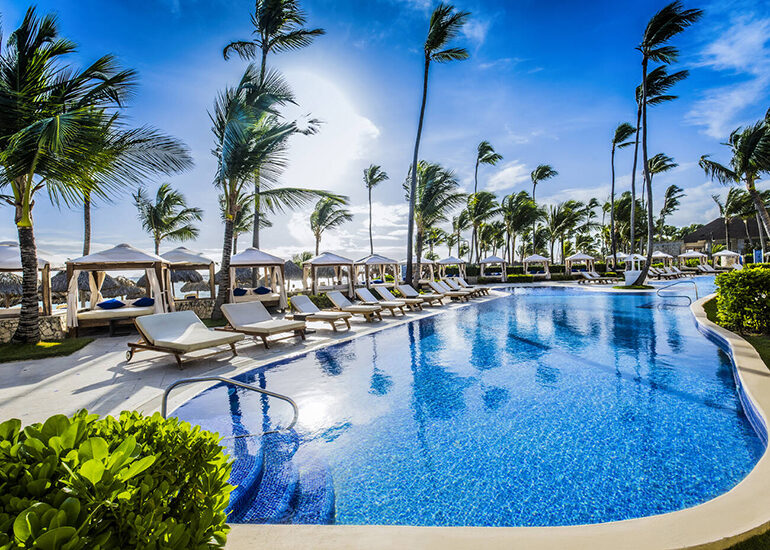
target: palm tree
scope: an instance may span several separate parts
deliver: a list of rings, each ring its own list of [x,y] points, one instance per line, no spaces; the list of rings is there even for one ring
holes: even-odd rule
[[[101,169],[91,151],[103,138],[102,129],[107,125],[114,110],[123,107],[135,84],[136,76],[132,70],[120,70],[113,55],[103,56],[81,71],[66,65],[63,59],[77,49],[75,44],[59,36],[57,18],[51,14],[39,18],[34,9],[29,7],[19,28],[14,30],[0,59],[0,186],[10,187],[11,193],[1,197],[14,208],[23,274],[21,310],[17,327],[11,341],[17,343],[39,341],[37,263],[32,211],[37,193],[44,189],[55,203],[80,204],[86,192],[97,193],[125,184],[140,183],[146,166],[122,166],[103,172],[97,180],[74,178],[73,174],[95,173]]]
[[[252,195],[244,194],[236,200],[237,208],[233,223],[233,232],[232,255],[237,254],[238,250],[237,244],[239,236],[252,231],[253,218],[252,207]],[[226,221],[227,215],[225,195],[219,194],[220,213],[223,223]],[[264,217],[260,217],[260,222],[263,228],[272,227],[272,223]]]
[[[612,141],[611,154],[611,181],[610,204],[610,225],[611,243],[612,265],[614,269],[617,250],[617,246],[615,226],[615,167],[614,162],[616,149],[621,149],[631,145],[632,142],[627,140],[637,133],[636,128],[629,123],[621,123],[616,127]]]
[[[468,195],[466,210],[473,230],[471,244],[471,250],[475,255],[477,263],[480,259],[481,249],[479,245],[480,237],[478,237],[481,226],[500,213],[500,208],[493,193],[486,191],[482,191]]]
[[[683,70],[670,74],[664,64],[653,69],[647,74],[646,83],[646,106],[653,106],[677,99],[678,96],[669,94],[670,89],[677,83],[687,78],[689,71]],[[631,188],[631,198],[636,202],[636,181],[639,143],[641,135],[638,129],[635,136]],[[637,86],[635,94],[637,106],[637,128],[640,127],[642,115],[642,99],[643,87],[641,83]],[[635,252],[635,230],[636,226],[635,208],[631,213],[631,253]]]
[[[654,228],[652,184],[648,166],[647,139],[648,135],[647,106],[647,85],[648,65],[650,61],[658,62],[664,65],[672,64],[678,57],[678,49],[668,44],[671,39],[702,17],[703,11],[696,9],[685,10],[681,2],[676,0],[663,8],[652,17],[646,28],[641,42],[637,49],[642,55],[642,95],[641,99],[642,109],[641,125],[642,131],[642,154],[643,172],[648,196],[647,213],[647,259],[641,272],[634,285],[641,285],[645,281],[651,261]]]
[[[502,155],[495,152],[492,145],[487,141],[481,141],[477,148],[477,152],[474,175],[474,193],[477,193],[478,181],[478,170],[480,164],[492,165],[493,166],[503,159]]]
[[[651,181],[656,174],[668,172],[679,166],[678,163],[674,162],[673,158],[662,153],[658,153],[649,159],[647,164],[647,168],[649,175]],[[642,204],[645,205],[645,191],[643,188],[642,199]]]
[[[730,241],[729,226],[733,219],[740,216],[744,209],[745,201],[742,190],[734,187],[729,189],[726,197],[724,201],[716,194],[712,195],[712,199],[717,205],[719,209],[719,213],[723,220],[725,228],[725,245],[728,250],[731,250],[730,245]]]
[[[415,253],[417,265],[416,271],[419,275],[421,267],[420,263],[426,233],[437,224],[446,221],[448,213],[462,203],[465,198],[464,194],[458,191],[459,184],[453,172],[437,164],[421,161],[417,164],[416,177],[410,177],[404,184],[404,189],[407,195],[407,199],[415,204],[414,219],[416,230],[416,248]],[[413,198],[411,180],[417,180]]]
[[[372,164],[363,171],[365,188],[366,186],[368,193],[369,215],[369,228],[370,254],[374,254],[373,246],[372,225],[372,189],[384,181],[389,179],[387,173],[382,170],[380,166]]]
[[[434,255],[434,247],[446,242],[449,236],[449,235],[446,231],[439,227],[431,227],[425,235],[425,244],[429,246],[430,255]]]
[[[183,194],[171,188],[170,184],[166,183],[159,186],[154,199],[148,196],[142,187],[133,196],[138,212],[138,216],[144,230],[148,232],[153,238],[155,254],[158,254],[160,245],[163,240],[178,241],[185,241],[195,239],[199,234],[199,229],[192,223],[202,219],[203,210],[195,207],[189,207]]]
[[[506,230],[506,252],[509,262],[513,262],[517,236],[525,231],[541,214],[527,191],[521,191],[515,194],[511,194],[504,197],[501,202],[501,211]]]
[[[536,169],[531,172],[531,179],[533,187],[532,200],[536,205],[536,186],[541,182],[552,178],[558,175],[558,172],[549,165],[545,164],[541,164],[536,167]],[[536,224],[538,220],[533,220],[532,225],[533,243],[532,241],[533,253],[535,253],[537,232]]]
[[[352,213],[344,208],[348,203],[347,199],[336,197],[324,197],[318,201],[310,217],[310,226],[315,238],[315,254],[319,255],[320,244],[322,235],[325,231],[337,228],[353,219]]]
[[[756,183],[762,174],[770,173],[770,126],[767,120],[762,120],[745,128],[739,128],[732,132],[726,144],[730,149],[732,155],[728,167],[710,159],[708,155],[702,156],[699,163],[709,177],[716,180],[725,185],[743,183],[753,202],[757,215],[766,234],[770,235],[770,216],[761,195],[756,188]]]
[[[676,185],[671,185],[665,190],[663,204],[661,208],[658,223],[658,231],[660,236],[663,236],[665,225],[665,218],[674,213],[679,207],[681,198],[686,196],[683,190]]]
[[[431,16],[427,37],[423,47],[424,58],[423,86],[420,112],[411,168],[411,176],[410,189],[408,193],[409,200],[407,247],[406,281],[413,282],[413,252],[415,217],[415,202],[418,194],[417,187],[418,170],[415,168],[418,163],[420,141],[422,132],[427,98],[429,69],[431,62],[442,63],[467,59],[470,53],[464,48],[446,47],[461,31],[470,14],[462,11],[456,11],[453,6],[441,3],[436,7]]]
[[[458,246],[458,258],[462,258],[462,253],[460,249],[463,242],[462,236],[462,232],[470,228],[471,225],[467,210],[463,209],[458,215],[452,218],[452,231],[455,236],[455,242]],[[449,254],[451,256],[451,248]]]
[[[231,51],[235,52],[243,59],[253,60],[261,54],[260,73],[260,81],[264,80],[268,53],[272,52],[276,53],[301,49],[308,46],[313,42],[314,38],[326,34],[323,28],[305,29],[306,17],[297,0],[255,0],[255,11],[251,18],[254,29],[251,34],[255,37],[251,40],[239,40],[231,42],[223,49],[223,59],[228,60]]]

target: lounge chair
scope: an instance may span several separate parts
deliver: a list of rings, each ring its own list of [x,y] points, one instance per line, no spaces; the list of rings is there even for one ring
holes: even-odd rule
[[[412,310],[422,310],[422,305],[425,300],[420,297],[411,298],[394,296],[386,286],[382,285],[377,285],[373,287],[375,292],[380,295],[383,300],[399,302],[404,305],[408,306]]]
[[[578,274],[583,278],[578,280],[578,284],[597,283],[603,282],[597,278],[587,272],[582,271]]]
[[[402,315],[405,315],[405,304],[397,301],[378,300],[367,288],[362,288],[355,291],[358,298],[362,301],[364,305],[376,305],[389,310],[394,317],[396,316],[396,310],[400,311]]]
[[[710,274],[716,274],[720,272],[711,266],[708,264],[703,264],[699,266],[699,268],[703,273]]]
[[[427,303],[428,305],[432,305],[438,301],[438,305],[443,305],[443,300],[444,296],[443,293],[431,293],[421,294],[416,291],[411,285],[403,284],[396,287],[405,298],[418,298],[422,299],[423,303]]]
[[[288,332],[305,340],[305,321],[277,319],[273,319],[262,303],[258,301],[225,304],[222,307],[222,311],[229,324],[220,330],[242,333],[246,335],[260,338],[267,350],[269,346],[268,337]]]
[[[452,290],[455,291],[460,291],[469,292],[471,297],[479,297],[484,293],[479,289],[475,288],[465,289],[461,287],[458,283],[453,280],[449,278],[444,278],[441,282]]]
[[[326,294],[337,309],[354,315],[357,314],[363,316],[367,322],[372,322],[375,320],[382,320],[381,312],[382,308],[377,305],[355,305],[348,300],[340,291],[331,291]]]
[[[229,334],[207,328],[192,310],[148,315],[139,317],[134,320],[135,325],[140,335],[140,340],[136,342],[129,342],[126,357],[127,362],[131,360],[134,354],[143,350],[157,351],[172,354],[176,359],[178,367],[182,368],[182,355],[195,351],[228,345],[234,356],[237,355],[235,343],[245,338],[243,334]]]
[[[680,270],[676,267],[671,266],[673,267],[667,268],[667,272],[672,274],[679,278],[684,277],[691,276],[694,274],[690,273],[686,273]]]
[[[601,283],[607,283],[615,282],[620,280],[620,278],[616,277],[601,276],[598,272],[594,271],[587,272],[596,280]]]
[[[291,297],[290,303],[292,308],[307,321],[321,321],[329,324],[335,333],[338,331],[337,322],[342,321],[350,330],[351,326],[348,318],[353,316],[349,313],[335,311],[322,311],[312,302],[307,295],[299,294]]]
[[[488,295],[491,289],[489,287],[477,285],[471,285],[466,282],[463,277],[454,277],[454,281],[456,281],[462,289],[470,290],[477,289],[483,293],[483,294]]]
[[[469,295],[472,294],[468,291],[454,291],[439,282],[433,281],[428,281],[428,284],[434,292],[440,293],[445,297],[453,298],[462,301],[469,301]]]

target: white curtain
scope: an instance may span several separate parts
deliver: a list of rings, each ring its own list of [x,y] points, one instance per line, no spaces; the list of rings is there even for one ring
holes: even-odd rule
[[[283,276],[282,272],[281,267],[274,267],[274,281],[277,281],[279,288],[279,309],[286,309],[288,306],[288,302],[285,282]]]
[[[165,298],[161,290],[161,286],[154,269],[149,267],[145,271],[152,297],[154,298],[154,313],[166,313]]]
[[[234,293],[233,292],[235,285],[236,271],[236,267],[230,266],[229,271],[230,286],[229,287],[229,303],[235,303],[234,297]]]
[[[74,270],[72,278],[69,282],[67,290],[67,326],[71,328],[78,326],[77,318],[78,302],[78,277],[81,272],[78,270]]]
[[[90,292],[89,301],[90,310],[96,309],[98,303],[103,300],[100,290],[107,274],[103,272],[96,272],[96,278],[93,272],[89,272],[88,275],[89,288]]]

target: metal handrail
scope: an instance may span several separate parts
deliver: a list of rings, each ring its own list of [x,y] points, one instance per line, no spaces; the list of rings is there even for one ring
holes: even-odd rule
[[[693,285],[695,292],[696,300],[699,299],[698,290],[697,284],[691,280],[679,280],[667,285],[664,287],[657,289],[656,295],[660,297],[666,297],[666,295],[661,295],[661,291],[665,290],[671,287],[681,284],[688,283]],[[692,298],[688,295],[682,294],[675,295],[667,295],[669,297],[684,297],[688,299],[691,305],[693,302]]]
[[[296,404],[290,397],[280,394],[248,384],[229,378],[218,376],[205,376],[192,378],[180,379],[174,382],[166,388],[162,397],[161,408],[161,414],[163,418],[167,418],[167,407],[168,397],[171,391],[178,386],[195,383],[204,382],[220,382],[264,394],[287,402],[293,407],[293,418],[290,424],[281,430],[289,430],[293,428],[298,419],[298,408]],[[274,433],[280,430],[277,429],[263,432],[265,434]],[[247,436],[235,436],[238,437],[249,437]]]

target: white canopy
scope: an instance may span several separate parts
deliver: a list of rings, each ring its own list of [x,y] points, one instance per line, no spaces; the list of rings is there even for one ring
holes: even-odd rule
[[[67,264],[74,264],[76,267],[81,264],[146,264],[159,262],[167,265],[170,261],[154,254],[140,250],[126,243],[122,243],[112,248],[68,261]]]
[[[355,277],[357,282],[360,282],[359,276],[363,274],[363,280],[366,287],[369,288],[372,282],[373,272],[378,274],[379,279],[383,282],[386,280],[386,272],[388,268],[392,268],[392,274],[395,285],[400,280],[399,270],[399,266],[397,261],[377,254],[371,254],[355,262]]]
[[[423,265],[432,265],[437,262],[435,262],[424,257],[420,259],[420,264]],[[399,261],[399,264],[405,265],[408,261],[405,259]],[[413,263],[416,263],[416,260],[413,259]]]
[[[664,259],[673,258],[673,256],[664,252],[657,250],[652,253],[652,258],[657,259]]]
[[[497,256],[492,255],[488,257],[481,260],[479,264],[500,264],[507,263],[503,259]]]
[[[549,259],[538,254],[533,254],[523,259],[523,263],[540,263],[544,262],[548,263],[550,261]]]
[[[192,251],[182,246],[173,249],[160,255],[160,257],[174,264],[203,265],[209,265],[215,262],[200,253]]]
[[[679,254],[678,258],[687,259],[698,259],[706,257],[707,255],[703,253],[692,250],[687,250],[685,253]]]
[[[591,256],[587,254],[580,252],[582,253],[577,253],[570,256],[565,259],[571,262],[579,262],[583,261],[594,260],[595,259]]]
[[[630,262],[641,261],[646,261],[646,256],[638,254],[632,254],[634,255],[629,255],[625,257],[624,261],[628,263]]]
[[[547,279],[551,278],[549,266],[550,260],[542,255],[537,254],[533,254],[523,259],[523,268],[524,274],[529,274],[535,277],[543,277]],[[544,269],[543,272],[531,273],[528,271],[529,263],[543,264]]]
[[[465,264],[466,262],[460,259],[453,256],[448,256],[448,257],[437,261],[436,263],[440,265],[458,265]]]
[[[328,252],[324,252],[319,255],[304,262],[303,261],[303,266],[307,265],[318,266],[329,266],[354,264],[354,261],[344,257]]]
[[[390,265],[398,264],[398,262],[394,260],[388,258],[377,254],[372,254],[360,259],[355,262],[356,265],[367,265],[371,266]]]
[[[16,242],[8,241],[0,243],[0,271],[21,271],[22,269],[20,253],[20,248]],[[42,269],[46,266],[50,265],[50,262],[38,256],[37,259],[38,265],[38,269]]]
[[[729,250],[723,250],[713,254],[714,257],[740,257],[740,254],[737,253]]]
[[[615,261],[625,261],[628,255],[624,254],[625,253],[618,252],[615,256]],[[606,261],[609,261],[613,259],[613,255],[609,255],[605,257]]]
[[[243,251],[232,256],[230,262],[230,266],[246,266],[250,267],[255,266],[279,265],[283,266],[285,262],[283,259],[252,247],[249,247]]]
[[[344,257],[329,252],[325,252],[315,257],[303,262],[303,288],[308,289],[308,278],[311,282],[311,290],[313,294],[317,294],[319,289],[317,271],[318,268],[327,266],[334,269],[334,274],[338,284],[331,287],[332,290],[345,290],[348,297],[352,299],[354,296],[354,261]],[[342,285],[343,268],[346,270],[347,281],[347,285]]]

